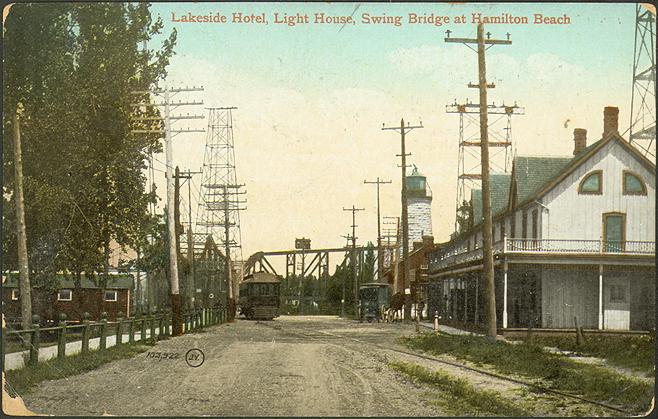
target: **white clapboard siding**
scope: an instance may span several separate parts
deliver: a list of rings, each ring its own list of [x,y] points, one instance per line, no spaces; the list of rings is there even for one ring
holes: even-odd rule
[[[626,214],[626,241],[655,241],[655,176],[631,154],[615,141],[611,141],[579,167],[544,196],[541,202],[548,207],[548,213],[542,214],[542,238],[565,239],[599,240],[603,233],[602,224],[602,214],[610,212],[620,212]],[[623,170],[629,170],[640,175],[647,185],[647,196],[622,195]],[[583,195],[577,193],[580,182],[587,173],[597,170],[603,170],[603,195]]]

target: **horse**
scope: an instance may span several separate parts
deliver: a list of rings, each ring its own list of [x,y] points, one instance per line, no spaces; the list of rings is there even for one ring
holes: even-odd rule
[[[402,312],[404,305],[405,297],[403,293],[399,292],[392,295],[390,301],[390,306],[387,311],[386,316],[386,322],[395,322],[401,320],[402,316]]]

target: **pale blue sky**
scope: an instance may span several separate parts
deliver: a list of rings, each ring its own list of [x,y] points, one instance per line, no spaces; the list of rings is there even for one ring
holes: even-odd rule
[[[477,102],[477,92],[465,84],[477,81],[477,55],[463,45],[444,43],[445,30],[450,28],[453,37],[475,37],[476,26],[470,23],[470,14],[497,15],[504,13],[532,18],[533,13],[556,16],[570,15],[571,25],[487,25],[494,38],[503,38],[509,30],[513,45],[492,47],[487,53],[488,80],[497,84],[489,94],[489,102],[518,102],[527,112],[514,120],[513,140],[517,154],[571,155],[574,127],[587,128],[590,143],[601,137],[603,106],[619,106],[621,132],[628,127],[631,92],[635,4],[362,4],[354,15],[359,22],[362,13],[404,15],[403,26],[361,24],[341,26],[308,24],[294,27],[272,24],[273,13],[351,15],[357,3],[217,3],[155,3],[151,11],[164,19],[166,34],[175,26],[178,32],[177,54],[170,66],[169,84],[207,86],[201,97],[208,106],[237,106],[234,123],[238,178],[247,185],[248,209],[242,216],[245,257],[255,251],[292,248],[295,237],[310,237],[314,247],[342,245],[352,219],[341,208],[353,204],[367,208],[358,221],[360,241],[376,240],[375,191],[361,182],[379,176],[394,183],[382,188],[382,215],[399,214],[399,136],[380,130],[382,122],[394,123],[404,117],[414,123],[421,118],[426,128],[410,133],[408,143],[411,159],[427,177],[435,196],[432,211],[435,240],[445,241],[453,230],[456,192],[458,117],[444,113],[446,104],[467,99]],[[190,23],[171,23],[171,15],[216,13],[266,13],[270,25]],[[195,170],[202,165],[205,134],[176,137],[175,164]],[[467,16],[468,23],[442,26],[405,24],[408,12]]]
[[[451,29],[454,36],[474,36],[475,28],[472,24],[451,24],[440,27],[429,25],[347,25],[339,32],[341,26],[308,24],[291,27],[272,24],[273,12],[292,14],[298,12],[312,14],[319,12],[340,15],[350,15],[358,3],[285,3],[281,4],[259,3],[161,3],[152,5],[153,13],[162,16],[167,30],[175,26],[179,33],[177,52],[206,59],[219,65],[230,65],[234,71],[250,73],[260,82],[320,92],[339,87],[381,88],[385,86],[398,91],[417,88],[430,95],[426,78],[408,77],[401,80],[394,72],[388,70],[390,63],[388,59],[390,51],[421,45],[444,46],[445,29]],[[632,61],[632,48],[628,49],[628,42],[633,42],[635,5],[631,4],[474,4],[460,5],[438,4],[397,4],[361,4],[354,17],[359,18],[361,13],[397,15],[432,13],[452,16],[464,14],[469,18],[471,13],[479,12],[486,16],[505,13],[532,18],[534,13],[557,16],[567,13],[571,18],[571,25],[488,25],[494,37],[503,37],[508,30],[512,34],[513,47],[500,47],[490,50],[491,54],[503,53],[519,60],[537,52],[549,52],[568,62],[588,65],[593,79],[614,72],[626,81],[631,81],[625,71]],[[270,19],[269,25],[225,24],[188,24],[171,22],[172,11],[179,16],[190,12],[197,14],[220,12],[230,17],[232,12],[255,13],[265,12]],[[397,89],[395,83],[405,83]]]

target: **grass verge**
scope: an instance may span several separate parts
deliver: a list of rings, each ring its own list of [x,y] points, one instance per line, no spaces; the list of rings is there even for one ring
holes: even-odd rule
[[[585,342],[581,345],[577,345],[575,337],[559,336],[533,336],[531,340],[533,344],[543,346],[556,347],[560,349],[574,352],[586,356],[591,356],[605,359],[609,364],[647,373],[653,372],[655,365],[655,336],[601,336],[591,335],[586,337]]]
[[[20,369],[5,371],[6,379],[7,389],[12,396],[18,395],[22,394],[30,388],[46,380],[55,380],[79,374],[92,370],[102,365],[113,361],[132,357],[149,349],[149,346],[141,345],[129,345],[125,344],[112,347],[102,351],[96,350],[91,351],[87,354],[77,354],[65,357],[64,359],[55,358],[32,367],[28,366]]]
[[[441,391],[440,399],[432,400],[449,413],[470,416],[519,416],[524,417],[532,414],[528,411],[513,404],[506,399],[498,392],[478,389],[470,384],[464,379],[453,377],[446,373],[439,371],[432,371],[415,364],[399,362],[393,362],[388,365],[395,370],[404,373],[414,381],[430,385]]]
[[[654,386],[639,379],[634,379],[598,366],[575,362],[562,355],[554,354],[545,351],[542,346],[534,344],[513,345],[502,341],[492,342],[480,336],[455,336],[443,334],[436,335],[427,334],[416,337],[402,339],[405,344],[414,349],[419,349],[435,354],[447,354],[473,362],[477,365],[486,364],[502,374],[515,374],[539,380],[547,387],[580,395],[586,398],[615,405],[632,412],[644,412],[648,407],[654,392]]]

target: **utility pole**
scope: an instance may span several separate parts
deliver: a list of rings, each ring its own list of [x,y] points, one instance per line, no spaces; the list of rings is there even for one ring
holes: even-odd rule
[[[27,246],[26,230],[24,208],[23,177],[22,166],[22,157],[20,127],[20,115],[22,112],[22,104],[19,103],[15,112],[12,118],[14,150],[14,171],[15,175],[14,184],[14,191],[16,210],[16,221],[18,252],[19,278],[19,296],[21,303],[21,321],[23,329],[31,329],[32,319],[31,290],[28,265]]]
[[[305,260],[305,249],[301,249],[301,273],[299,285],[299,297],[298,314],[301,315],[303,314],[303,309],[302,304],[303,306],[304,290],[304,282]]]
[[[187,279],[187,284],[188,294],[186,297],[187,303],[190,307],[194,306],[195,298],[195,287],[196,287],[194,278],[195,272],[194,249],[192,214],[191,187],[191,179],[194,174],[200,174],[200,171],[191,172],[188,168],[185,172],[180,172],[177,165],[175,175],[177,196],[180,196],[180,189],[187,181],[188,191],[188,228],[186,234],[187,247],[186,252],[186,256],[188,260],[189,268],[189,273]],[[181,185],[179,179],[185,179]],[[179,223],[180,215],[176,217],[178,223]],[[176,207],[179,208],[179,203],[177,199]],[[178,238],[182,232],[179,232]],[[180,249],[180,240],[178,243]],[[180,210],[176,212],[180,214]]]
[[[245,210],[239,206],[247,202],[244,200],[239,200],[236,196],[245,194],[247,192],[239,190],[246,185],[242,184],[224,184],[220,186],[222,190],[222,205],[224,213],[224,224],[223,222],[225,240],[223,241],[225,253],[225,260],[226,282],[227,289],[226,294],[226,303],[228,308],[229,300],[233,299],[233,283],[231,265],[231,254],[230,249],[236,244],[230,240],[230,228],[236,224],[230,221],[229,214],[231,210]],[[230,197],[235,195],[235,198]]]
[[[448,32],[444,42],[453,42],[467,44],[477,44],[479,84],[469,83],[468,88],[479,88],[480,122],[481,161],[482,195],[482,210],[484,218],[483,235],[483,271],[485,278],[485,313],[487,320],[487,336],[491,339],[495,339],[497,334],[494,273],[492,243],[492,220],[490,194],[490,178],[489,157],[487,88],[495,88],[494,84],[487,84],[486,75],[485,44],[494,45],[511,45],[510,35],[507,33],[507,40],[500,40],[490,39],[491,33],[486,33],[488,39],[484,40],[484,26],[481,22],[477,27],[477,39],[463,38],[450,38]]]
[[[343,208],[343,211],[348,211],[352,212],[352,238],[351,236],[352,242],[351,260],[352,268],[352,274],[354,285],[354,299],[355,315],[357,315],[358,297],[358,283],[356,271],[356,238],[355,234],[357,225],[356,226],[355,220],[356,212],[361,211],[365,211],[365,208],[356,208],[353,204],[352,208]]]
[[[406,153],[405,138],[406,133],[417,128],[423,128],[422,124],[413,126],[407,123],[406,127],[402,118],[399,127],[388,127],[382,126],[382,130],[394,130],[400,132],[401,138],[401,154],[396,156],[401,157],[402,179],[401,195],[402,213],[402,246],[403,250],[402,261],[403,266],[405,290],[404,322],[409,324],[411,316],[411,306],[412,302],[411,298],[410,281],[410,269],[408,257],[409,251],[408,216],[406,177],[406,157],[412,155]]]
[[[345,308],[346,290],[345,277],[343,274],[342,287],[341,308],[341,318],[345,318]],[[346,238],[347,242],[346,244],[346,248],[348,247],[351,240],[352,240],[352,236],[348,235],[340,237]],[[353,261],[352,257],[351,258]]]
[[[173,171],[173,159],[172,140],[173,136],[181,133],[204,132],[204,129],[172,129],[171,124],[179,120],[204,119],[202,115],[171,115],[171,110],[183,105],[200,105],[204,102],[192,101],[188,102],[180,101],[174,102],[171,98],[182,92],[192,92],[203,91],[203,87],[167,88],[133,92],[133,94],[140,95],[145,99],[149,99],[151,95],[162,98],[163,102],[151,104],[150,100],[133,104],[135,108],[164,107],[164,129],[148,130],[141,129],[133,130],[134,133],[155,133],[164,134],[165,142],[167,189],[167,212],[169,247],[170,286],[172,313],[172,335],[177,336],[183,334],[182,304],[179,287],[177,252],[176,246],[177,238],[175,220],[175,199],[174,195],[175,189]],[[145,117],[134,119],[138,121],[160,120],[160,117]]]
[[[364,184],[375,184],[377,192],[377,245],[378,251],[377,255],[378,261],[378,266],[377,281],[381,282],[382,273],[383,269],[383,256],[381,238],[381,228],[380,205],[380,185],[385,184],[390,184],[393,182],[391,180],[385,181],[381,180],[378,176],[376,181],[370,181],[364,180]]]

